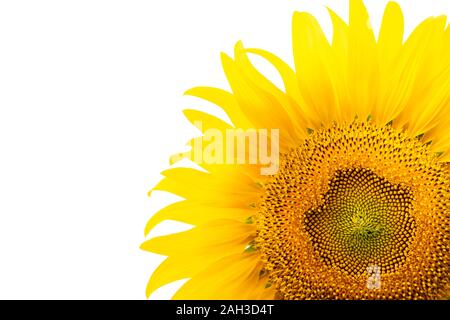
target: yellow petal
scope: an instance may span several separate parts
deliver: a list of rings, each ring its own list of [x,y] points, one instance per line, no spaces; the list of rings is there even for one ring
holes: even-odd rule
[[[191,277],[197,273],[200,268],[204,267],[204,261],[199,259],[181,259],[177,257],[167,257],[155,270],[152,274],[147,285],[146,290],[146,294],[147,298],[156,290],[162,286],[171,282]]]
[[[444,64],[437,59],[438,55],[442,51],[445,21],[445,17],[426,19],[422,24],[417,27],[408,39],[401,53],[397,67],[393,70],[392,87],[392,92],[389,98],[386,102],[392,115],[395,116],[394,126],[401,128],[407,128],[411,135],[418,135],[424,133],[434,125],[429,121],[435,119],[442,106],[439,101],[442,101],[442,90],[445,90],[446,83],[441,81],[435,81],[445,73]],[[429,65],[428,60],[436,57],[435,63]],[[436,69],[436,65],[441,66]],[[434,88],[431,91],[430,86]]]
[[[147,285],[146,292],[148,298],[156,289],[168,283],[186,278],[190,278],[195,276],[200,272],[208,268],[212,264],[225,257],[234,254],[242,254],[245,240],[242,245],[231,246],[225,250],[208,250],[201,254],[191,255],[188,256],[182,255],[169,256],[153,273]],[[265,290],[262,292],[255,292],[253,296],[264,298],[271,290]],[[260,283],[267,280],[262,279],[254,279],[255,283]],[[255,288],[264,288],[262,284]]]
[[[152,190],[167,191],[187,199],[196,200],[215,201],[217,205],[242,207],[246,208],[257,200],[262,189],[252,180],[244,174],[236,170],[231,175],[231,172],[215,173],[208,173],[189,168],[172,168],[161,173],[165,176]]]
[[[288,115],[280,105],[274,96],[251,83],[244,78],[241,71],[233,60],[225,54],[222,54],[222,64],[229,83],[242,111],[253,123],[255,128],[262,129],[276,129],[280,130],[280,148],[282,151],[296,145],[297,141],[292,135],[292,123]]]
[[[349,29],[347,24],[334,12],[328,8],[328,10],[333,26],[333,32],[332,49],[335,62],[336,76],[335,74],[334,82],[339,83],[336,86],[340,103],[340,108],[337,120],[344,121],[348,123],[354,120],[355,112],[351,104],[350,97],[348,80],[349,74],[348,66],[349,62],[348,60],[349,40]]]
[[[348,36],[348,26],[334,11],[327,7],[332,23],[333,27],[333,34],[332,47],[336,54],[340,54],[344,57],[347,57],[348,51],[348,45],[349,41]],[[343,63],[347,66],[347,59],[339,59],[339,63]]]
[[[389,2],[385,10],[382,22],[378,43],[378,48],[380,64],[380,94],[381,98],[378,107],[373,110],[372,114],[376,122],[380,125],[384,125],[392,120],[392,108],[385,102],[383,102],[383,96],[388,95],[394,85],[390,79],[392,76],[392,72],[398,62],[401,49],[402,49],[403,39],[404,24],[402,11],[398,4],[393,2]]]
[[[397,57],[399,52],[402,47],[403,42],[404,22],[403,15],[400,7],[397,3],[393,2],[389,2],[386,8],[384,13],[379,36],[378,44],[378,48],[380,56],[381,61],[383,66],[390,66]]]
[[[186,95],[194,96],[211,102],[222,108],[226,112],[230,119],[236,127],[243,128],[250,128],[254,126],[250,123],[240,109],[238,104],[234,96],[230,93],[224,90],[216,88],[208,87],[196,87],[192,88],[185,92]]]
[[[403,119],[399,118],[399,114],[405,109],[418,79],[418,70],[424,62],[424,49],[423,42],[431,33],[432,17],[421,23],[413,32],[408,39],[401,51],[398,59],[391,72],[391,77],[383,79],[385,83],[383,87],[385,92],[381,92],[382,100],[380,106],[383,110],[382,118],[388,122],[395,119],[394,126],[401,128],[408,122],[409,116]]]
[[[180,257],[176,256],[166,258],[157,268],[153,273],[150,278],[146,288],[146,294],[147,298],[156,290],[162,286],[171,282],[195,276],[200,271],[206,268],[207,266],[223,256],[223,252],[215,251],[211,251],[211,254],[193,258]]]
[[[349,75],[349,87],[351,99],[350,112],[365,120],[371,113],[376,106],[377,100],[379,80],[379,75],[377,51],[375,38],[370,23],[368,14],[362,0],[350,0],[349,35],[349,53],[348,57]]]
[[[242,253],[229,256],[222,259],[213,264],[206,269],[195,276],[183,285],[172,299],[221,299],[225,300],[244,299],[256,299],[264,297],[262,293],[264,290],[264,284],[260,281],[255,281],[259,275],[259,255],[255,254],[250,254]],[[269,288],[267,292],[273,294],[273,291]]]
[[[320,123],[315,123],[315,128],[319,128],[322,123],[327,124],[338,118],[341,112],[339,102],[338,91],[335,86],[339,84],[333,81],[335,74],[334,68],[335,64],[332,55],[330,46],[318,23],[314,17],[306,13],[295,12],[293,19],[293,47],[295,67],[298,78],[298,83],[303,97],[310,109],[316,112]]]
[[[217,250],[227,252],[235,252],[232,250],[240,250],[244,251],[245,247],[251,239],[255,236],[256,230],[254,225],[228,219],[215,220],[186,231],[150,239],[146,241],[141,245],[141,249],[155,253],[168,256],[176,255],[177,256],[183,256],[190,259],[194,255],[199,255],[206,254],[211,251]]]
[[[234,219],[242,222],[256,213],[253,208],[245,208],[215,207],[202,201],[184,201],[176,202],[162,209],[153,215],[146,225],[144,232],[146,236],[156,225],[165,220],[173,220],[195,225],[200,225],[218,219]]]
[[[242,42],[238,42],[235,46],[235,60],[236,66],[241,72],[242,77],[244,77],[251,87],[255,88],[259,93],[267,96],[267,100],[271,100],[273,103],[272,108],[277,109],[282,109],[291,121],[292,125],[286,128],[282,128],[285,130],[289,130],[294,140],[299,140],[306,136],[306,131],[301,118],[297,117],[298,113],[297,105],[292,105],[289,99],[283,91],[282,91],[256,69],[252,64],[247,55],[247,51],[243,46]],[[304,129],[302,131],[298,129]]]
[[[231,129],[232,127],[224,121],[216,117],[198,110],[187,109],[183,111],[183,112],[188,120],[193,124],[197,126],[198,124],[202,125],[198,128],[203,134],[207,130],[214,129],[219,130],[223,132],[228,129]]]
[[[265,59],[274,66],[279,73],[283,81],[287,95],[292,101],[292,106],[287,111],[290,117],[297,119],[298,124],[304,133],[306,133],[306,128],[313,128],[315,123],[320,123],[317,113],[309,108],[305,101],[304,101],[298,86],[296,74],[287,63],[275,55],[267,51],[260,49],[250,48],[252,49],[247,49],[247,52],[255,54]],[[301,135],[301,139],[305,136]]]
[[[258,181],[266,180],[266,177],[261,176],[261,164],[245,163],[241,164],[237,161],[238,153],[231,154],[231,159],[228,158],[227,149],[227,144],[225,140],[228,130],[235,130],[232,126],[220,119],[207,113],[196,110],[186,109],[184,113],[188,120],[198,128],[204,134],[211,130],[220,133],[224,140],[219,146],[222,152],[222,156],[217,163],[210,161],[205,161],[204,157],[206,148],[212,143],[211,136],[207,135],[191,139],[187,145],[191,147],[190,151],[175,154],[170,157],[170,164],[173,164],[185,158],[197,164],[206,170],[212,173],[230,172],[233,173],[237,171],[244,173],[249,176]],[[246,159],[248,159],[249,146],[246,147]],[[203,156],[198,157],[197,153]]]

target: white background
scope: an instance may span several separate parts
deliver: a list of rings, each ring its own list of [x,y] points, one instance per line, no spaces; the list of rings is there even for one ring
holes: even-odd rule
[[[324,4],[328,5],[342,16],[347,17],[348,4],[346,0],[275,0],[105,1],[18,1],[0,1],[0,298],[78,299],[144,299],[146,281],[162,257],[141,251],[138,246],[144,241],[143,229],[151,214],[175,198],[161,192],[148,199],[146,193],[160,178],[159,172],[167,168],[169,155],[182,149],[186,141],[197,132],[182,117],[181,109],[196,107],[203,108],[207,105],[195,99],[181,96],[185,90],[195,85],[210,85],[228,88],[221,70],[219,55],[221,51],[231,53],[236,40],[243,40],[245,46],[263,48],[276,53],[291,63],[291,17],[294,10],[307,10],[316,16],[330,37],[330,24]],[[407,31],[428,15],[450,14],[450,0],[399,0],[405,14]],[[376,31],[379,25],[386,0],[366,0]],[[150,236],[186,228],[175,224],[163,223]],[[179,282],[158,290],[151,298],[169,298]]]

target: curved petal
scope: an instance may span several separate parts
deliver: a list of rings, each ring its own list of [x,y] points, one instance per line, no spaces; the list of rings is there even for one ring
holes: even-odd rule
[[[221,173],[208,173],[189,168],[172,168],[161,173],[165,176],[152,190],[167,191],[190,200],[209,201],[215,202],[216,205],[242,207],[246,208],[257,200],[261,191],[260,186],[247,176],[237,170],[233,172],[228,171]]]
[[[320,123],[319,117],[314,109],[310,109],[304,100],[299,89],[297,81],[297,77],[295,73],[288,64],[275,55],[267,51],[260,49],[250,48],[252,49],[247,49],[247,52],[255,54],[265,59],[274,66],[282,78],[288,98],[292,98],[292,106],[287,111],[290,117],[295,118],[299,124],[297,129],[301,129],[300,137],[303,138],[305,133],[307,132],[306,128],[312,128]]]
[[[340,84],[336,85],[340,102],[341,108],[338,115],[338,120],[344,121],[348,123],[354,120],[355,114],[355,110],[351,107],[349,86],[348,82],[349,72],[348,62],[349,40],[349,26],[334,12],[328,8],[328,10],[333,26],[333,32],[332,49],[335,60],[336,75],[334,81]]]
[[[442,94],[441,85],[445,91],[446,82],[436,81],[446,70],[443,61],[439,57],[442,53],[442,48],[444,33],[445,21],[445,17],[426,19],[422,24],[417,27],[408,39],[402,51],[399,59],[397,68],[393,70],[393,74],[392,83],[394,84],[392,93],[388,102],[390,109],[397,113],[394,123],[397,127],[404,127],[408,129],[412,135],[417,135],[425,133],[429,127],[429,121],[433,119],[442,107],[439,103],[443,100],[438,96]],[[435,63],[431,64],[427,62],[431,59],[435,59]]]
[[[269,288],[265,288],[266,279],[259,280],[260,269],[259,258],[258,254],[252,254],[241,253],[226,257],[214,263],[185,283],[175,295],[172,299],[224,299],[222,300],[246,299],[250,300],[264,298],[273,298],[273,289]]]
[[[187,119],[194,125],[203,133],[208,130],[213,129],[217,129],[221,131],[224,131],[233,127],[221,119],[214,116],[204,112],[197,110],[189,109],[185,109],[183,112]],[[200,127],[196,126],[200,124]]]
[[[379,81],[379,71],[376,42],[370,23],[369,16],[362,0],[350,0],[349,33],[349,53],[348,57],[349,79],[348,81],[351,100],[351,113],[365,120],[372,112],[376,106],[377,100]]]
[[[186,109],[184,113],[188,120],[198,128],[203,134],[203,136],[191,139],[188,144],[192,149],[186,152],[174,154],[170,159],[170,163],[173,164],[185,158],[192,161],[211,173],[216,173],[220,174],[224,172],[234,174],[238,172],[251,177],[255,181],[262,182],[268,178],[261,174],[261,170],[266,164],[261,162],[260,153],[259,148],[263,147],[259,141],[255,146],[249,144],[247,140],[245,142],[245,155],[239,153],[236,148],[229,148],[229,139],[233,140],[232,145],[238,145],[237,130],[244,134],[249,131],[255,129],[247,129],[235,128],[222,120],[209,114],[196,110]],[[257,159],[250,160],[252,149],[256,151]],[[270,148],[270,136],[266,136],[268,144],[267,148]],[[256,131],[258,138],[265,134],[259,131]],[[243,156],[247,161],[240,161]],[[220,138],[218,142],[214,140]]]
[[[235,126],[241,128],[252,128],[253,126],[248,120],[245,116],[240,109],[236,99],[231,93],[221,89],[210,87],[196,87],[190,89],[185,92],[185,96],[186,95],[194,96],[208,101],[215,104],[223,109],[227,114]]]
[[[381,26],[378,42],[378,51],[380,63],[380,101],[377,108],[372,111],[375,121],[380,125],[384,125],[393,119],[389,113],[390,109],[389,104],[383,101],[383,97],[388,96],[390,91],[392,90],[392,83],[389,81],[392,76],[392,71],[398,62],[399,57],[403,44],[403,40],[404,24],[402,11],[398,4],[390,1],[386,7]]]
[[[295,146],[297,142],[295,138],[292,134],[294,132],[292,123],[288,115],[283,108],[272,94],[263,90],[247,80],[242,76],[242,72],[237,63],[225,54],[222,54],[222,64],[229,83],[242,111],[252,122],[257,129],[276,129],[280,130],[280,149],[286,150],[293,146]]]
[[[255,231],[255,227],[230,220],[221,220],[212,222],[199,227],[183,232],[151,239],[143,243],[141,247],[144,250],[169,256],[153,273],[148,283],[146,291],[147,297],[157,289],[165,284],[185,278],[194,276],[219,259],[234,254],[243,254],[245,247],[254,235]]]
[[[243,46],[242,42],[238,42],[235,47],[235,59],[236,65],[241,71],[242,77],[245,77],[247,82],[255,88],[260,88],[259,93],[269,95],[271,96],[271,100],[275,101],[274,105],[271,105],[275,112],[277,109],[281,109],[287,116],[290,120],[289,127],[282,129],[285,130],[289,130],[293,140],[298,141],[306,136],[306,130],[301,131],[301,128],[305,128],[301,118],[297,117],[298,113],[298,104],[292,104],[288,96],[257,70],[252,64],[247,55],[247,51]]]
[[[385,9],[378,40],[378,49],[380,56],[380,60],[383,61],[382,65],[386,68],[392,65],[398,56],[400,50],[401,50],[403,42],[404,24],[403,14],[399,5],[394,2],[389,2]]]
[[[331,48],[320,26],[314,17],[306,13],[295,12],[293,19],[293,49],[295,66],[298,84],[302,95],[309,107],[317,113],[321,123],[315,124],[315,129],[320,127],[320,124],[326,124],[338,118],[341,113],[338,92],[336,88],[337,82],[333,81],[335,77],[334,63]]]
[[[223,219],[234,219],[243,222],[248,218],[255,214],[255,208],[250,208],[214,207],[214,206],[203,201],[189,201],[186,200],[174,203],[162,209],[153,215],[146,225],[144,232],[146,236],[156,225],[165,220],[173,220],[195,225],[200,225],[214,220]]]
[[[189,259],[189,256],[206,254],[211,251],[222,250],[226,251],[239,249],[243,252],[245,247],[255,234],[256,230],[255,225],[245,223],[228,219],[222,219],[213,221],[193,228],[187,231],[172,234],[153,238],[146,241],[141,245],[141,249],[158,254],[169,256],[183,256]]]

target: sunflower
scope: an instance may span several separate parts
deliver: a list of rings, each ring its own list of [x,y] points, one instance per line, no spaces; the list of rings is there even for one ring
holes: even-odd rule
[[[222,133],[233,128],[279,130],[279,153],[278,170],[270,175],[261,175],[262,164],[234,162],[230,164],[195,161],[191,151],[183,156],[199,164],[203,170],[177,167],[163,172],[164,178],[153,188],[181,196],[184,200],[172,204],[153,215],[145,229],[146,235],[156,224],[168,219],[193,224],[193,228],[184,232],[153,238],[142,244],[142,249],[168,257],[154,272],[147,286],[147,296],[161,286],[176,280],[189,279],[175,294],[174,299],[444,299],[449,293],[450,154],[450,28],[446,28],[446,16],[432,17],[422,22],[404,42],[402,11],[396,3],[390,2],[385,9],[378,40],[374,35],[366,8],[361,0],[351,0],[348,24],[329,9],[334,35],[329,43],[315,18],[307,13],[296,12],[292,18],[294,69],[275,55],[260,49],[246,49],[239,41],[235,47],[234,58],[222,54],[223,67],[232,92],[210,87],[198,87],[188,90],[186,94],[204,99],[220,106],[230,118],[230,123],[196,110],[185,110],[185,116],[193,123],[202,122],[202,132],[212,129]],[[277,87],[254,67],[249,58],[250,54],[260,56],[273,65],[282,78],[284,88]],[[190,140],[189,145],[207,147],[201,144],[207,138],[203,135]]]

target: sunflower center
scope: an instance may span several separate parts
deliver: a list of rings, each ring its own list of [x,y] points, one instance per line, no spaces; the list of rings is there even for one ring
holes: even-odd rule
[[[449,273],[450,256],[447,248],[449,239],[450,177],[447,168],[431,150],[428,145],[391,126],[378,126],[370,122],[354,122],[350,124],[334,125],[316,131],[300,145],[280,156],[280,169],[265,185],[265,192],[259,204],[255,245],[260,252],[267,274],[281,299],[321,299],[374,298],[378,299],[401,298],[423,298],[440,296],[446,289]],[[378,285],[371,286],[372,280]]]
[[[365,273],[368,265],[376,265],[384,272],[391,272],[405,262],[405,251],[413,237],[414,222],[409,213],[412,199],[412,194],[408,190],[392,184],[384,179],[379,177],[369,170],[357,168],[337,171],[329,184],[329,190],[325,195],[325,202],[317,208],[308,211],[305,215],[305,227],[310,236],[311,241],[317,254],[326,265],[340,269],[351,275],[360,275]]]

